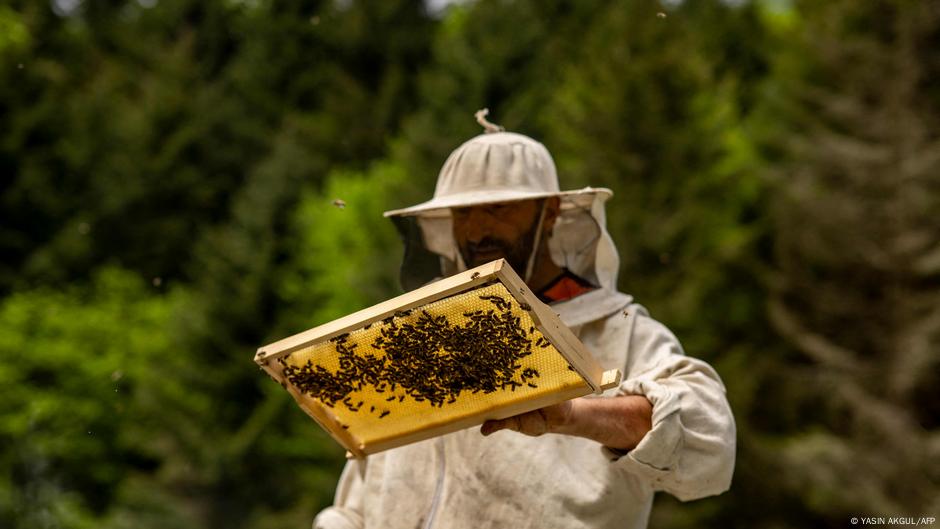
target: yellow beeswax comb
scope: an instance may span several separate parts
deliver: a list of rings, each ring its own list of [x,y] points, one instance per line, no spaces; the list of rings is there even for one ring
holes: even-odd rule
[[[355,458],[477,425],[489,419],[500,419],[588,394],[600,392],[619,383],[620,373],[616,370],[604,371],[582,344],[549,307],[540,301],[505,261],[501,259],[436,282],[374,306],[259,348],[254,361],[293,396],[299,406]]]

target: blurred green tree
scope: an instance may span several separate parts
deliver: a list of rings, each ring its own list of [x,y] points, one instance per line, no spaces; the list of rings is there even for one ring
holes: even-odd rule
[[[0,525],[15,527],[303,527],[329,499],[343,458],[340,449],[249,361],[255,347],[397,294],[398,242],[382,211],[427,199],[441,164],[453,148],[480,131],[472,112],[489,106],[493,121],[543,141],[556,156],[563,187],[606,186],[615,190],[607,221],[621,253],[621,285],[677,332],[690,354],[712,361],[724,378],[739,425],[739,463],[732,492],[685,506],[665,496],[658,498],[652,524],[673,529],[712,526],[784,527],[843,526],[848,514],[936,512],[937,484],[937,248],[938,28],[937,2],[766,2],[615,0],[482,0],[448,6],[436,20],[420,1],[214,0],[100,0],[37,2],[11,0],[0,6],[0,298],[0,470]]]
[[[940,150],[940,8],[936,2],[882,1],[872,2],[797,3],[803,24],[791,28],[792,45],[779,53],[774,74],[772,112],[777,121],[766,150],[777,160],[773,171],[775,252],[770,313],[774,327],[793,349],[792,364],[781,370],[782,384],[800,385],[800,390],[778,388],[768,395],[783,411],[781,425],[788,434],[766,447],[781,489],[794,498],[805,518],[792,520],[793,525],[843,525],[850,515],[909,515],[940,510],[940,455],[937,444],[940,413],[940,290],[936,279],[940,276],[940,216]]]
[[[185,400],[188,406],[207,407],[205,397],[186,392],[187,359],[177,353],[170,329],[181,295],[152,296],[153,287],[131,273],[114,267],[99,270],[91,285],[60,290],[44,288],[7,297],[0,306],[0,375],[3,379],[0,415],[0,465],[4,470],[0,484],[0,525],[7,527],[91,527],[107,519],[112,503],[124,503],[123,494],[134,494],[133,483],[159,469],[162,450],[174,425],[173,416],[164,412]],[[134,506],[173,519],[179,514],[171,505],[145,501]]]
[[[43,3],[16,2],[0,18],[12,30],[3,45],[2,77],[11,80],[0,91],[0,171],[12,177],[0,184],[0,253],[4,268],[0,269],[0,293],[18,284],[61,282],[85,278],[98,262],[110,260],[153,277],[189,280],[194,237],[228,223],[233,201],[251,169],[266,162],[279,129],[304,124],[303,149],[309,152],[305,185],[316,185],[335,164],[361,168],[384,152],[388,136],[415,103],[412,86],[416,70],[426,59],[432,23],[418,0],[344,5],[296,0],[249,2],[166,0],[147,7],[137,2],[97,2],[77,2],[73,12],[56,14]]]
[[[95,282],[100,267],[113,263],[157,288],[139,303],[163,304],[166,289],[186,293],[173,305],[175,324],[165,329],[169,342],[153,339],[153,347],[175,355],[174,360],[156,368],[141,360],[142,377],[171,393],[153,397],[154,406],[141,410],[141,428],[160,428],[154,439],[135,438],[149,459],[137,469],[133,449],[112,450],[97,436],[86,441],[110,456],[103,479],[77,479],[77,459],[67,459],[71,467],[46,474],[20,474],[3,499],[12,509],[29,490],[52,487],[58,495],[15,520],[27,527],[37,522],[68,525],[214,527],[305,525],[330,496],[342,454],[307,418],[290,415],[289,397],[257,374],[249,355],[278,325],[278,320],[307,321],[277,306],[277,273],[294,254],[290,244],[301,227],[294,222],[299,196],[316,192],[334,168],[362,169],[386,150],[388,138],[417,101],[412,87],[417,69],[425,62],[434,22],[419,1],[337,3],[286,0],[261,2],[166,0],[157,3],[89,0],[82,2],[14,2],[0,12],[0,25],[11,30],[0,51],[0,93],[0,172],[11,177],[0,182],[0,293],[19,303],[67,304],[69,300],[45,296],[56,289],[111,290]],[[63,356],[77,362],[86,350],[65,340],[56,346]],[[69,385],[54,377],[48,399],[69,394]],[[96,305],[74,306],[75,320],[95,316]],[[34,458],[53,461],[59,454],[37,443]],[[96,374],[77,369],[72,386],[91,382]],[[160,333],[160,329],[127,322],[127,332]],[[134,428],[116,419],[109,427],[118,436]],[[100,315],[101,325],[123,323],[113,314]],[[3,447],[4,469],[18,457]],[[315,259],[336,260],[336,255],[318,254]],[[37,389],[27,383],[24,399]],[[23,334],[12,326],[8,339]]]

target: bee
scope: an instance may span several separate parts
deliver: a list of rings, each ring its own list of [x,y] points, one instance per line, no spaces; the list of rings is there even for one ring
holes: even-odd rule
[[[334,343],[338,343],[342,344],[349,337],[349,333],[344,333],[330,339],[329,341]]]

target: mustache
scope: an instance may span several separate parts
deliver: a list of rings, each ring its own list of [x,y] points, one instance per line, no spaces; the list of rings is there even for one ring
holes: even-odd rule
[[[467,253],[474,255],[481,253],[489,253],[495,251],[501,251],[504,255],[508,255],[511,245],[498,239],[491,237],[485,237],[477,242],[467,242],[466,247]]]

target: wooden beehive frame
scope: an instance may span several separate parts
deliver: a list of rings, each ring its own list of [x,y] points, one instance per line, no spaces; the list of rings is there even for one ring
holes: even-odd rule
[[[341,318],[259,348],[255,356],[255,362],[294,396],[301,408],[310,416],[354,457],[360,458],[373,453],[459,430],[479,424],[489,419],[499,419],[522,413],[584,395],[576,391],[557,392],[523,402],[514,402],[445,424],[419,430],[383,442],[366,445],[360,442],[337,421],[323,406],[306,406],[304,395],[286,381],[281,371],[271,362],[314,344],[340,336],[370,324],[453,295],[477,288],[495,280],[500,281],[521,306],[528,307],[529,314],[544,337],[549,340],[591,389],[596,394],[619,384],[621,375],[619,370],[604,371],[580,341],[549,307],[542,303],[505,261],[500,259],[441,280]]]

